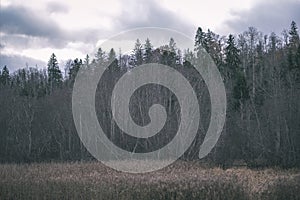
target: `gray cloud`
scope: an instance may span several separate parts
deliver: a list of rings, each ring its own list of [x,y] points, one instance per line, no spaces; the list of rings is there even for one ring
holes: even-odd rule
[[[64,48],[70,42],[83,42],[87,44],[95,44],[99,40],[108,38],[120,31],[128,29],[148,26],[152,26],[174,29],[191,36],[194,35],[195,27],[177,15],[177,14],[162,7],[158,1],[134,0],[129,0],[127,1],[122,1],[122,11],[118,16],[111,18],[113,26],[113,28],[109,30],[100,29],[96,27],[92,27],[87,29],[83,29],[79,31],[68,31],[61,27],[49,17],[49,13],[63,13],[68,12],[68,7],[63,4],[57,3],[50,3],[46,5],[47,12],[39,12],[33,8],[12,5],[8,6],[2,6],[0,14],[0,30],[2,34],[1,39],[1,49],[9,48],[10,50],[35,49],[46,47],[54,48]],[[1,65],[13,66],[13,68],[24,67],[26,62],[33,65],[37,64],[41,66],[40,61],[21,56],[17,56],[1,55]],[[91,19],[82,19],[86,21]]]
[[[190,36],[194,34],[195,27],[186,20],[180,18],[177,14],[162,7],[158,1],[139,0],[129,0],[124,4],[124,8],[123,12],[119,15],[117,20],[119,27],[126,29],[149,26],[152,27],[158,27],[174,29],[178,31],[182,32]]]
[[[24,7],[18,6],[7,6],[1,8],[0,19],[0,27],[2,32],[9,34],[19,34],[38,37],[42,37],[53,38],[58,37],[60,38],[65,36],[64,32],[60,28],[56,23],[48,18],[46,18],[40,13],[35,13],[37,12]]]
[[[17,69],[26,67],[27,64],[30,67],[34,67],[38,66],[40,68],[44,68],[46,65],[46,63],[40,60],[38,60],[31,58],[23,56],[13,55],[4,55],[0,54],[0,69],[2,69],[2,67],[6,65],[11,72],[16,71]]]
[[[19,6],[9,6],[5,7],[1,7],[0,18],[0,31],[5,34],[1,38],[1,42],[6,46],[12,46],[17,49],[32,48],[45,47],[58,48],[62,48],[66,46],[70,41],[81,41],[90,43],[97,41],[98,36],[101,36],[100,31],[96,29],[92,29],[77,31],[67,31],[63,29],[55,22],[51,18],[47,17],[47,13],[41,13],[31,9]],[[54,3],[47,7],[49,8],[59,10],[63,9],[63,5]]]
[[[50,13],[67,13],[69,10],[68,6],[67,6],[64,4],[56,2],[49,2],[47,5],[47,11]]]
[[[1,37],[1,41],[5,47],[10,48],[12,48],[16,50],[20,50],[30,48],[38,48],[45,47],[58,48],[62,48],[66,45],[66,41],[60,38],[42,37],[34,37],[26,35],[14,34],[3,34]]]
[[[1,32],[5,34],[1,38],[3,45],[17,49],[36,48],[42,47],[61,48],[65,47],[70,41],[81,41],[86,43],[95,44],[99,39],[109,37],[119,31],[144,26],[154,26],[175,29],[189,35],[193,35],[194,27],[178,17],[175,13],[161,7],[157,1],[134,0],[130,0],[124,3],[122,13],[113,19],[113,23],[114,29],[109,31],[93,28],[77,31],[67,31],[58,26],[51,18],[47,17],[48,13],[41,13],[26,7],[18,6],[5,6],[1,8],[0,16],[0,24]],[[68,8],[63,4],[53,2],[46,5],[49,12],[67,12]]]
[[[254,26],[265,33],[275,32],[280,34],[284,28],[288,28],[292,20],[296,21],[298,25],[300,21],[300,1],[294,0],[295,1],[288,0],[286,1],[268,1],[257,4],[249,10],[245,11],[232,12],[231,14],[236,18],[232,19],[225,22],[225,25],[229,27],[232,31],[237,32],[241,32],[245,30],[250,26]]]

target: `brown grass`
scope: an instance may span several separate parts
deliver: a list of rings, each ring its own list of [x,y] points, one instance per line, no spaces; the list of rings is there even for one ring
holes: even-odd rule
[[[274,169],[254,170],[243,168],[235,168],[224,170],[217,168],[206,168],[197,163],[178,161],[172,165],[159,171],[143,174],[133,174],[118,172],[109,168],[98,162],[84,163],[59,163],[14,165],[10,164],[6,165],[0,165],[0,199],[103,199],[107,200],[112,199],[142,199],[146,200],[155,199],[300,199],[300,170],[296,169],[284,170]]]

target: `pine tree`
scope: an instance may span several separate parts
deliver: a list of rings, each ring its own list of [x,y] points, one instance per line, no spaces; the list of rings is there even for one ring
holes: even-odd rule
[[[73,82],[75,79],[78,72],[82,65],[82,60],[77,58],[72,62],[70,69],[69,70],[69,79]]]
[[[115,51],[112,47],[111,49],[108,56],[108,63],[110,67],[110,71],[113,72],[115,72],[120,69],[118,66],[118,60],[117,60]]]
[[[142,46],[139,39],[137,39],[135,45],[133,52],[134,52],[134,65],[137,66],[142,64],[143,63],[143,59]]]
[[[170,38],[169,45],[169,51],[175,53],[176,53],[176,48],[177,50],[176,46],[176,43],[174,39],[172,38]]]
[[[60,69],[59,68],[57,59],[54,53],[53,53],[50,58],[48,62],[48,82],[50,87],[50,91],[53,91],[54,88],[60,86],[62,82],[62,74]]]
[[[298,30],[296,23],[293,21],[292,20],[291,27],[291,28],[289,32],[290,37],[289,38],[288,58],[289,70],[295,69],[299,67],[299,59],[298,54],[297,56],[299,50],[298,49],[300,45],[299,35],[297,30]]]
[[[116,54],[113,48],[112,47],[108,55],[108,62],[110,63],[114,61],[115,61],[116,57]]]
[[[290,37],[289,42],[290,46],[298,46],[299,44],[299,38],[298,29],[296,24],[295,21],[292,21],[291,26],[291,28],[289,32]]]
[[[195,38],[195,50],[198,51],[202,48],[201,47],[205,49],[207,48],[207,45],[206,36],[205,32],[203,32],[201,27],[198,27]]]
[[[2,74],[0,70],[0,80],[1,84],[6,85],[8,85],[10,81],[10,76],[9,71],[6,65],[3,67]]]
[[[145,42],[144,49],[145,47],[144,58],[144,59],[146,63],[150,63],[152,58],[153,52],[152,54],[152,49],[153,47],[148,37]]]
[[[90,62],[90,58],[88,54],[87,53],[85,60],[84,59],[84,64],[87,68],[89,66]]]
[[[100,48],[99,47],[95,56],[95,60],[97,64],[103,64],[105,60],[105,52]]]
[[[240,67],[241,63],[239,55],[239,51],[236,45],[234,36],[230,34],[226,42],[225,51],[224,49],[225,57],[225,62],[223,68],[224,80],[226,87],[227,91],[229,91],[227,94],[228,104],[229,110],[238,111],[239,115],[242,116],[244,111],[243,110],[243,101],[245,90],[247,86],[246,81],[244,77]],[[241,143],[243,143],[243,131],[237,131],[234,129],[229,129],[227,126],[224,131],[224,143],[221,147],[222,151],[219,152],[223,158],[225,152],[227,155],[227,159],[220,159],[221,165],[231,165],[233,159],[237,159],[235,158],[240,154],[236,152],[241,152]],[[229,124],[233,122],[230,120],[240,120],[233,117],[233,112],[229,112],[227,122]]]
[[[170,66],[175,66],[177,57],[176,52],[177,48],[176,47],[176,43],[174,39],[172,38],[171,37],[169,43],[168,47],[169,51],[167,53],[167,64]]]
[[[240,66],[241,62],[239,56],[239,51],[236,46],[234,37],[230,34],[228,39],[226,43],[227,43],[227,45],[225,49],[225,53],[226,73],[227,71],[226,75],[229,79],[233,78],[236,73],[240,70]]]
[[[227,41],[227,45],[225,49],[225,53],[226,59],[225,57],[226,66],[225,70],[227,79],[226,82],[230,82],[230,90],[233,90],[233,97],[235,100],[235,107],[238,108],[243,102],[249,98],[249,94],[246,79],[240,67],[241,63],[239,56],[239,51],[237,47],[236,46],[234,37],[230,34],[228,39]]]

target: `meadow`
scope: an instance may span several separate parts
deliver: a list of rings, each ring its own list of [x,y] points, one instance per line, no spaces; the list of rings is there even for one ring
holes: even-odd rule
[[[141,199],[145,200],[156,199],[247,199],[252,200],[261,199],[300,199],[300,169],[290,169],[286,170],[273,168],[259,169],[251,169],[244,167],[231,168],[226,170],[216,167],[211,168],[196,162],[177,161],[173,164],[161,170],[153,172],[141,174],[133,174],[116,171],[105,166],[99,162],[52,163],[19,164],[4,164],[0,165],[0,199],[101,199],[105,200],[116,199]]]

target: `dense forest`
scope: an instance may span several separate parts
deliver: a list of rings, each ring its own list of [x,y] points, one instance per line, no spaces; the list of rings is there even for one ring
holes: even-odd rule
[[[292,22],[289,30],[284,31],[280,36],[273,33],[265,35],[253,27],[238,35],[221,36],[209,30],[205,31],[198,27],[195,37],[195,47],[196,51],[201,46],[213,59],[220,71],[225,84],[228,104],[225,127],[216,146],[205,160],[207,162],[228,167],[232,166],[238,161],[246,164],[250,167],[267,166],[300,167],[300,41],[296,23]],[[174,123],[170,121],[169,128],[161,137],[139,142],[117,131],[114,123],[109,123],[104,117],[112,118],[111,113],[105,105],[115,81],[132,68],[144,63],[156,62],[173,67],[183,74],[192,69],[191,63],[187,61],[196,56],[190,51],[176,48],[176,40],[171,38],[169,43],[157,48],[153,48],[150,37],[143,43],[137,39],[131,55],[118,55],[113,48],[108,53],[99,48],[94,57],[88,55],[83,59],[76,58],[67,62],[65,66],[59,66],[55,54],[51,54],[47,67],[43,69],[26,67],[10,73],[7,66],[1,67],[0,76],[0,162],[7,163],[90,160],[94,159],[85,148],[79,138],[73,121],[72,110],[72,89],[76,75],[80,68],[95,66],[105,63],[111,63],[106,73],[107,77],[99,82],[105,89],[98,87],[96,99],[98,119],[106,131],[109,138],[124,149],[137,152],[150,151],[168,142],[173,136]],[[195,160],[208,124],[207,117],[203,117],[199,132],[192,145],[181,159]],[[197,95],[200,100],[204,116],[210,116],[208,92],[203,82],[195,81],[194,77],[189,77],[191,84],[200,91]],[[165,107],[170,116],[178,109],[176,98],[171,96],[168,100],[158,99]],[[134,104],[140,104],[133,99],[133,115],[138,124],[146,110],[140,114]],[[136,96],[147,96],[144,92],[155,93],[152,87],[145,90],[138,90]],[[168,93],[164,88],[158,88],[161,92]]]

